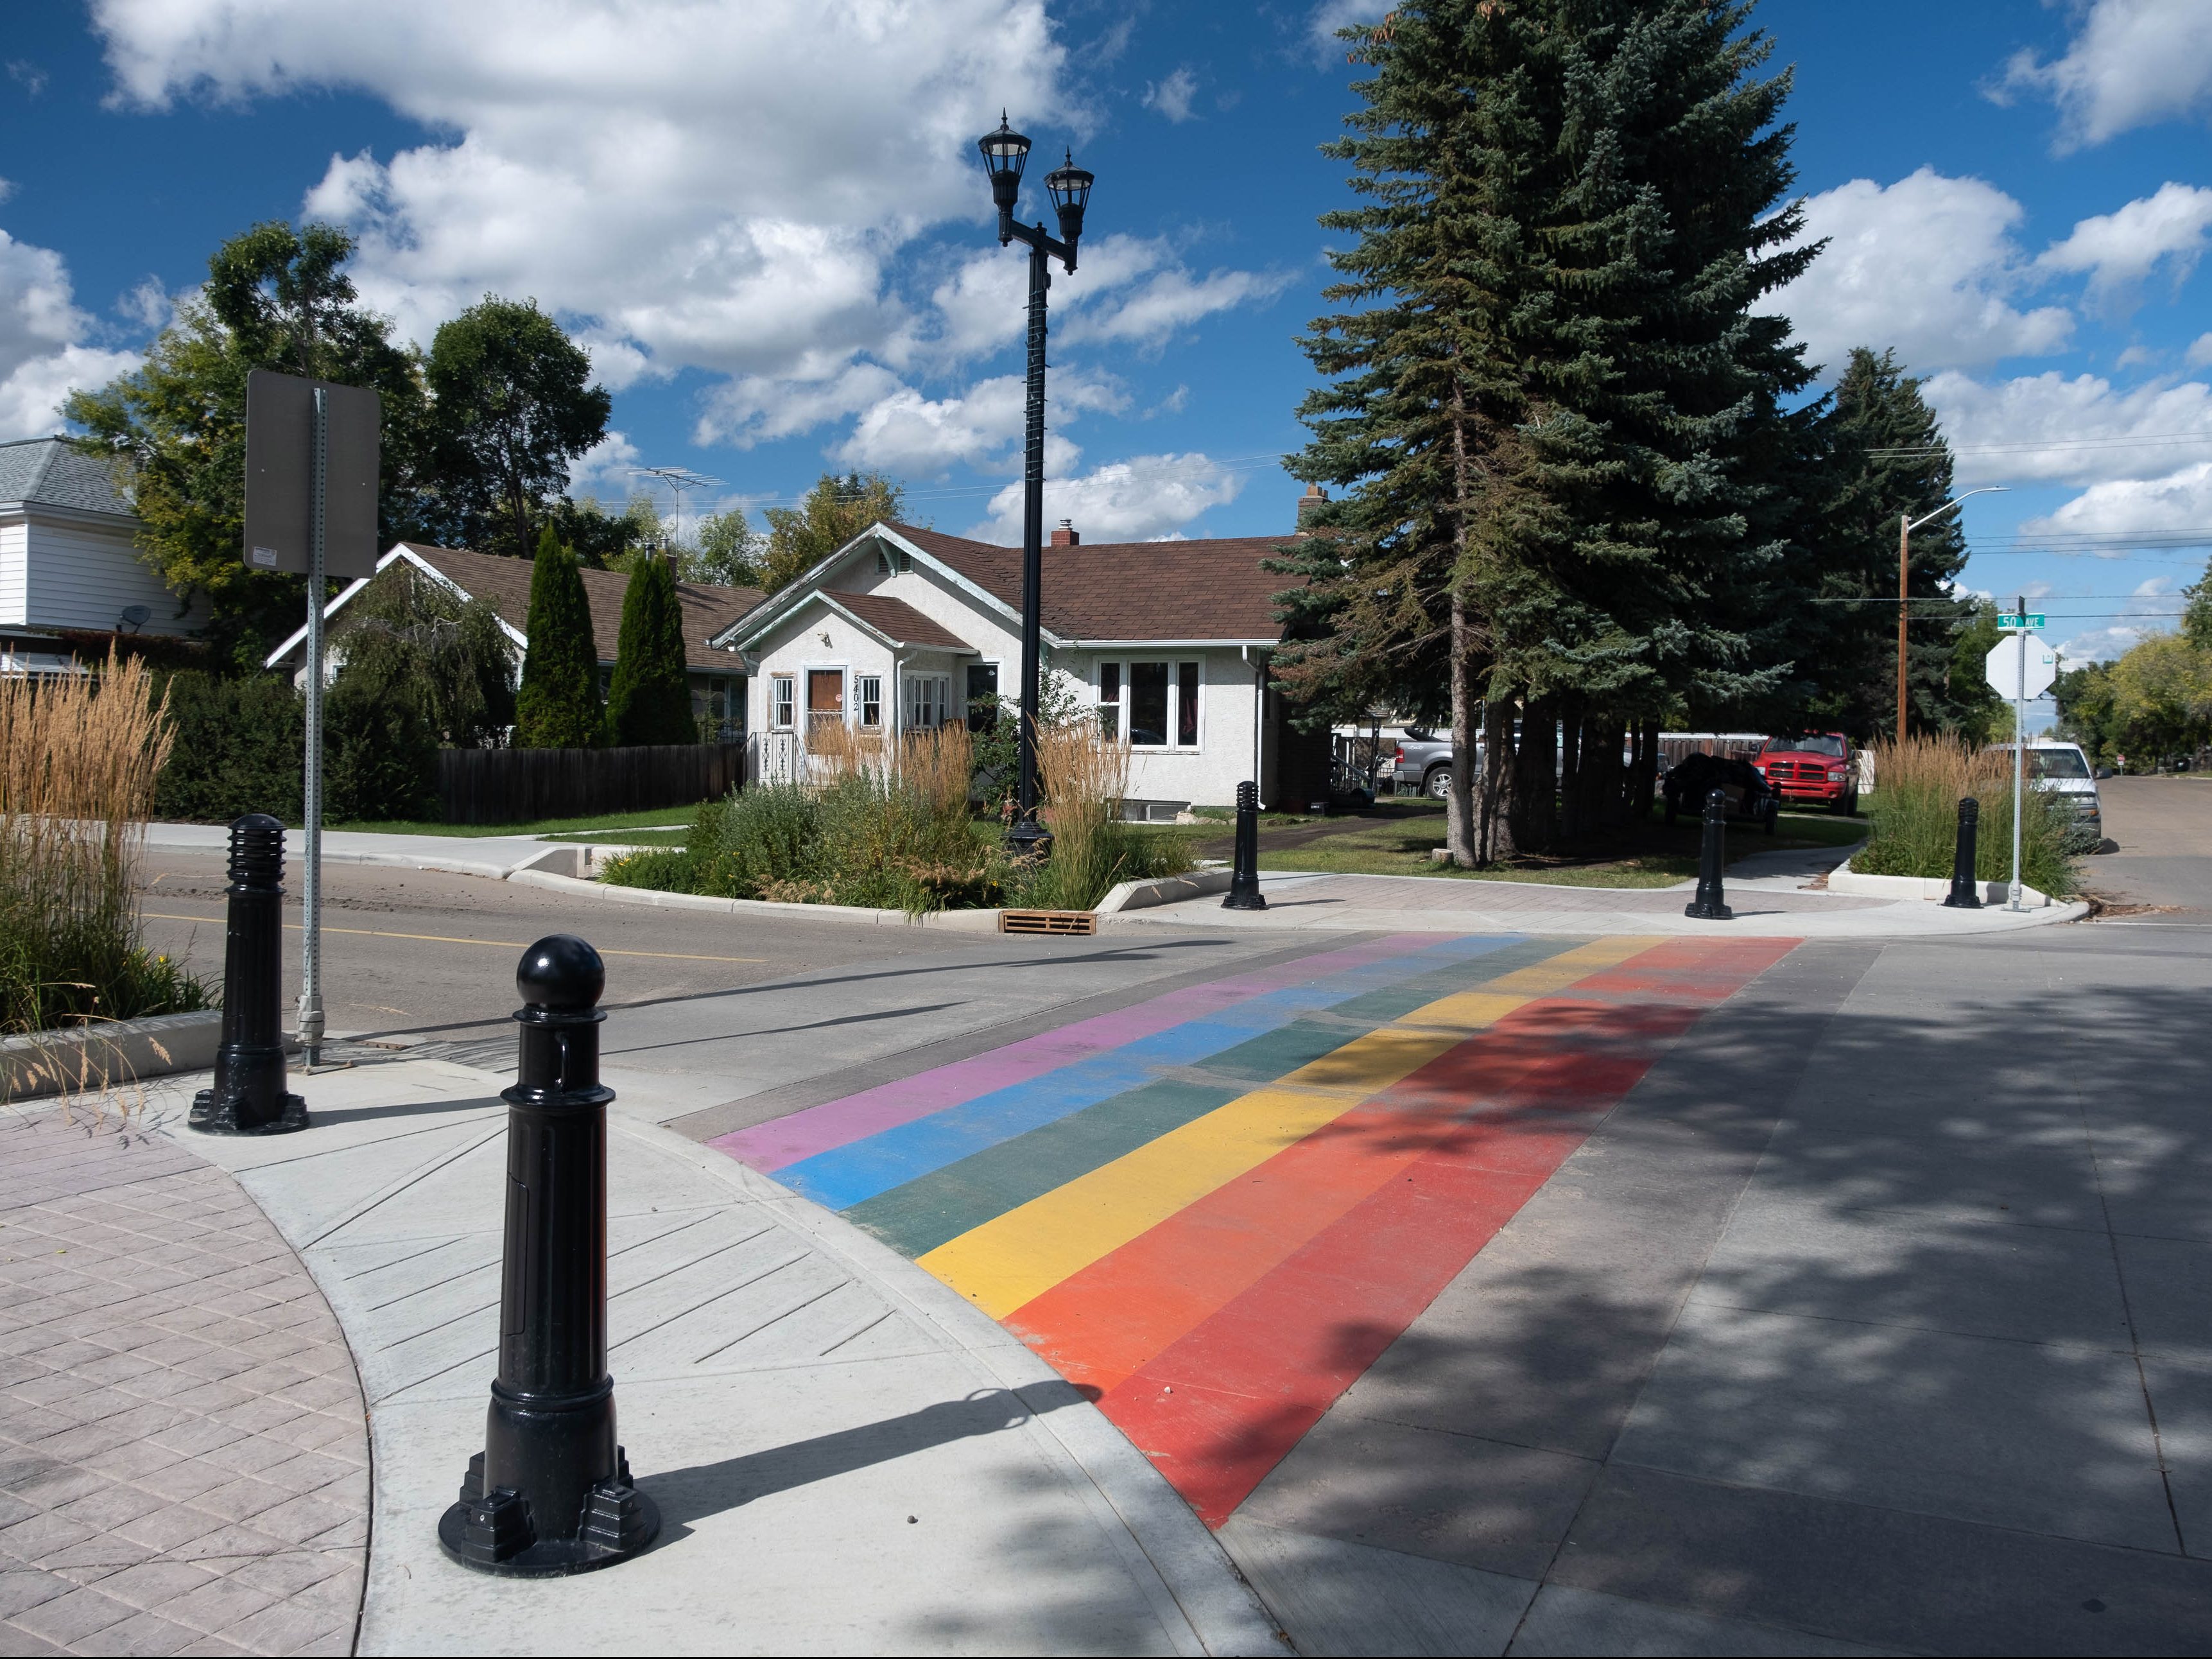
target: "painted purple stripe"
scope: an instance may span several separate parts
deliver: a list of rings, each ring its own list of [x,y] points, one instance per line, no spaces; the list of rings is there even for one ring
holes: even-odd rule
[[[925,1116],[1273,991],[1434,942],[1431,935],[1397,934],[1297,959],[1257,972],[1180,990],[1024,1040],[997,1049],[714,1139],[708,1144],[765,1173]]]

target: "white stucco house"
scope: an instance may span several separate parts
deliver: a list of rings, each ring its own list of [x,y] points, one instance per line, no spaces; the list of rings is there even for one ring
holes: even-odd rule
[[[1273,597],[1294,580],[1262,568],[1290,536],[1083,545],[1076,528],[1063,522],[1043,554],[1042,624],[1046,669],[1132,748],[1129,816],[1165,819],[1192,805],[1232,805],[1239,781],[1256,781],[1263,800],[1324,799],[1328,790],[1329,734],[1297,731],[1283,696],[1268,684],[1267,660],[1282,637]],[[748,678],[752,776],[766,779],[804,776],[809,732],[831,720],[887,736],[969,717],[969,700],[994,693],[1019,696],[1021,550],[899,524],[879,522],[712,638],[709,644],[735,653]]]
[[[0,444],[0,672],[70,672],[78,657],[103,655],[106,639],[119,635],[185,635],[205,621],[204,606],[183,605],[142,557],[134,540],[141,527],[107,464],[51,436]]]

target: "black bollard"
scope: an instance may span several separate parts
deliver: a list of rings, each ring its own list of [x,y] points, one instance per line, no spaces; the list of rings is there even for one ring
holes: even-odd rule
[[[607,1370],[605,1108],[614,1093],[598,1081],[604,963],[592,946],[577,937],[556,933],[529,946],[516,973],[521,1008],[518,1082],[501,1094],[510,1106],[499,1366],[491,1391],[484,1451],[472,1458],[458,1500],[440,1518],[440,1543],[451,1559],[476,1570],[515,1577],[561,1577],[614,1565],[643,1552],[659,1534],[660,1516],[650,1498],[635,1489],[617,1435],[612,1380]]]
[[[1234,858],[1231,883],[1222,908],[1249,911],[1265,910],[1268,906],[1260,890],[1257,867],[1257,819],[1259,812],[1256,783],[1244,781],[1237,786]]]
[[[187,1122],[192,1129],[214,1134],[263,1135],[295,1132],[309,1127],[302,1098],[287,1091],[287,1070],[279,1019],[284,828],[276,817],[256,813],[240,817],[230,827],[225,971],[221,1036],[212,1088],[197,1093]]]
[[[1976,876],[1978,803],[1972,797],[1962,799],[1959,805],[1954,870],[1949,893],[1942,903],[1948,908],[1984,908]]]
[[[1687,917],[1709,920],[1729,920],[1734,913],[1724,901],[1723,867],[1724,864],[1727,802],[1724,792],[1716,787],[1707,794],[1704,816],[1699,878],[1695,897],[1684,911]]]

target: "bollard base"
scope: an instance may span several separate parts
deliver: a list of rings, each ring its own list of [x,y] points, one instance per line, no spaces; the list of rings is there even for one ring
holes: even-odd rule
[[[1242,894],[1233,891],[1223,900],[1222,908],[1242,911],[1261,911],[1269,908],[1267,900],[1259,893]]]
[[[197,1092],[188,1119],[188,1127],[198,1132],[220,1135],[262,1136],[301,1132],[311,1126],[304,1099],[289,1092],[283,1096],[280,1116],[262,1123],[240,1122],[238,1111],[243,1103],[234,1097],[218,1104],[213,1089]]]
[[[1694,902],[1686,907],[1684,914],[1687,917],[1694,919],[1725,921],[1733,919],[1733,909],[1726,904],[1701,902]]]
[[[1942,901],[1942,908],[1984,908],[1984,903],[1979,896],[1970,892],[1963,896],[1955,890]]]
[[[459,1499],[441,1515],[438,1529],[441,1551],[462,1567],[496,1576],[540,1577],[570,1576],[617,1565],[647,1550],[657,1539],[662,1521],[653,1500],[630,1483],[627,1458],[618,1451],[617,1478],[592,1486],[574,1536],[540,1539],[535,1537],[528,1505],[517,1493],[503,1490],[483,1495],[483,1454],[474,1456]]]

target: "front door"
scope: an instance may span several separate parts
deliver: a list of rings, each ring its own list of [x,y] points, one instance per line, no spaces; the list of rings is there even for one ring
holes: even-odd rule
[[[810,670],[807,675],[807,713],[810,729],[828,720],[843,722],[844,676],[842,670]]]

